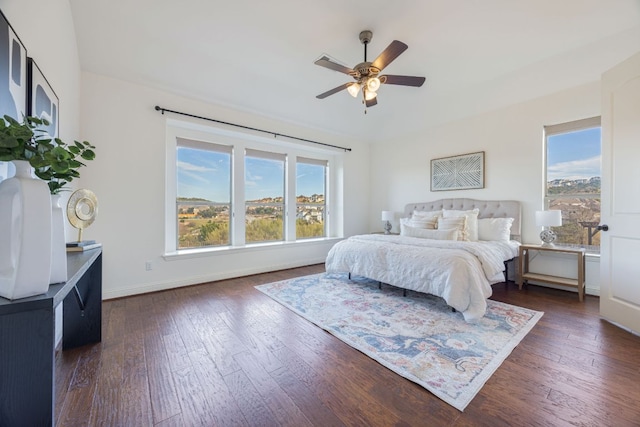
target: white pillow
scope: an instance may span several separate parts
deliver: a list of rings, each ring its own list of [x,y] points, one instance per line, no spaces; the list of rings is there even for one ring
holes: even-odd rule
[[[496,241],[509,241],[510,237],[511,229],[514,218],[484,218],[478,220],[478,236],[479,240]]]
[[[466,227],[467,225],[467,240],[472,241],[478,241],[478,218],[479,210],[480,209],[476,208],[472,210],[463,211],[457,210],[449,210],[443,209],[443,218],[451,218],[465,216],[467,219]]]
[[[437,221],[437,217],[420,217],[416,218],[412,217],[413,218],[401,218],[400,223],[413,227],[417,228],[428,229],[436,229]]]
[[[433,217],[437,217],[442,215],[442,210],[434,211],[422,211],[414,210],[412,214],[412,218],[423,217],[429,217],[429,218]]]
[[[462,216],[458,217],[448,218],[438,217],[438,230],[449,229],[454,229],[458,230],[457,240],[462,241],[468,241],[467,220],[467,216]]]
[[[404,236],[422,238],[438,240],[457,240],[458,236],[458,229],[441,229],[437,230],[417,228],[402,224],[401,225],[401,235]]]

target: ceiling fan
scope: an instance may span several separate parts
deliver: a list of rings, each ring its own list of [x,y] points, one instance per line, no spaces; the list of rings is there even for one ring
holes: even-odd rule
[[[363,102],[368,108],[377,104],[377,91],[381,84],[389,84],[419,87],[424,83],[425,77],[394,75],[380,75],[383,69],[387,66],[409,47],[406,44],[397,40],[392,41],[388,47],[372,62],[367,62],[367,46],[373,35],[371,31],[366,30],[359,33],[359,38],[364,47],[364,62],[359,63],[352,69],[332,61],[326,56],[316,59],[315,64],[329,69],[347,74],[354,78],[355,82],[349,82],[316,96],[320,100],[346,89],[353,97],[357,97],[362,88]]]

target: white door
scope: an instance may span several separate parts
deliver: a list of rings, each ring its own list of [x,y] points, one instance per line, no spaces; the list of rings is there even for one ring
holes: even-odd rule
[[[640,334],[640,52],[602,75],[602,187],[601,224],[609,225],[608,231],[601,231],[601,279],[600,312],[602,317],[634,332]]]

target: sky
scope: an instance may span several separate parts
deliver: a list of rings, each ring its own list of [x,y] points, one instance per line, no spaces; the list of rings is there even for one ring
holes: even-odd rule
[[[568,179],[573,179],[590,178],[596,176],[601,177],[601,131],[600,127],[567,133],[555,135],[548,137],[547,152],[547,159],[548,163],[547,174],[548,181],[561,178]]]
[[[230,162],[231,158],[229,154],[214,152],[183,147],[178,147],[177,154],[177,197],[187,197],[200,198],[215,202],[226,203],[230,201],[231,188],[230,183]],[[282,161],[247,157],[245,165],[245,200],[255,200],[270,197],[282,197],[284,193],[284,170]],[[297,180],[298,187],[295,192],[296,195],[324,194],[324,175],[322,166],[306,164],[297,164]]]

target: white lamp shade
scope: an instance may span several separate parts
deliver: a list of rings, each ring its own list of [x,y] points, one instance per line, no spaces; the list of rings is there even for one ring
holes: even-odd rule
[[[381,217],[382,221],[393,221],[394,217],[394,212],[392,211],[382,211],[382,213]]]
[[[363,87],[364,96],[367,101],[374,99],[377,97],[377,93],[372,91],[366,90]]]
[[[347,87],[347,90],[352,97],[357,97],[360,89],[360,84],[356,83],[354,83]]]
[[[539,226],[562,226],[562,212],[559,210],[548,210],[546,211],[536,211],[535,215],[536,225]]]
[[[367,79],[367,88],[369,91],[376,92],[379,88],[381,83],[379,78],[375,77]]]

